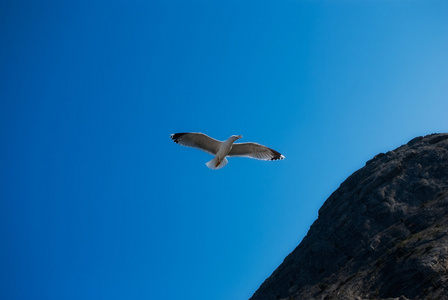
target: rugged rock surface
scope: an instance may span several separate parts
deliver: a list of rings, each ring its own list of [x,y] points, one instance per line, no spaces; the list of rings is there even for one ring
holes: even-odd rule
[[[268,299],[448,299],[448,134],[436,134],[413,139],[407,144],[385,154],[378,154],[363,167],[350,176],[326,201],[319,211],[319,216],[301,243],[260,287],[253,296],[251,300]]]

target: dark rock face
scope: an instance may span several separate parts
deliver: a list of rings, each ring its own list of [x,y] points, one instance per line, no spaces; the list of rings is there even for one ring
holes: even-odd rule
[[[434,134],[428,136],[415,138],[407,144],[385,154],[378,154],[363,167],[350,176],[326,201],[319,211],[319,216],[301,243],[260,287],[251,299],[256,300],[263,299],[448,299],[448,134]]]

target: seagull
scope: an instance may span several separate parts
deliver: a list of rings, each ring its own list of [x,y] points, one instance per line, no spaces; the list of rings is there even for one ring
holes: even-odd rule
[[[237,140],[242,138],[242,135],[233,135],[224,141],[219,141],[202,133],[196,132],[192,132],[188,133],[177,133],[171,134],[171,139],[178,144],[184,146],[196,148],[215,156],[213,159],[206,163],[207,167],[215,170],[224,167],[228,162],[225,156],[234,156],[247,157],[262,160],[281,160],[285,158],[282,154],[268,147],[255,143],[250,142],[246,143],[233,143]]]

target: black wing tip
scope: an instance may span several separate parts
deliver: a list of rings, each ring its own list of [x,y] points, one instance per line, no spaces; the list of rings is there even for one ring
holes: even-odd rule
[[[271,158],[270,160],[273,161],[279,160],[283,160],[285,157],[283,155],[279,155],[281,156]]]
[[[270,160],[273,161],[278,160],[282,160],[286,157],[285,156],[278,152],[272,149],[270,149],[273,156],[272,157]]]
[[[179,143],[178,139],[182,137],[184,135],[188,133],[173,133],[175,134],[171,134],[170,136],[172,140],[176,143]]]

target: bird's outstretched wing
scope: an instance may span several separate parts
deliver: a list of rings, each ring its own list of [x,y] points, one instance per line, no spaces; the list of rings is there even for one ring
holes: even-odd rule
[[[263,160],[279,160],[284,159],[284,156],[278,152],[272,149],[262,145],[255,143],[235,143],[232,148],[228,155],[229,156],[240,156],[253,158]]]
[[[211,154],[216,155],[220,147],[221,142],[206,135],[202,133],[176,133],[170,135],[173,141],[183,146],[191,147],[196,148]]]

